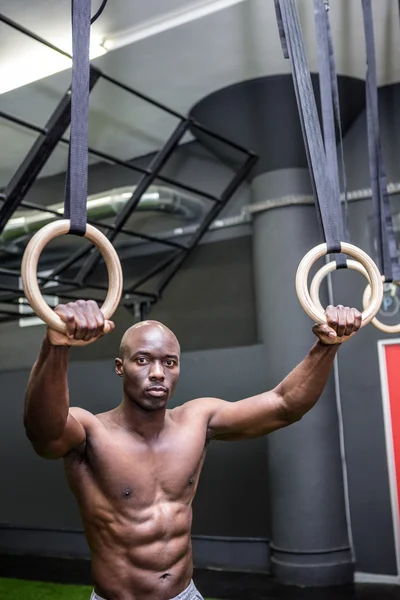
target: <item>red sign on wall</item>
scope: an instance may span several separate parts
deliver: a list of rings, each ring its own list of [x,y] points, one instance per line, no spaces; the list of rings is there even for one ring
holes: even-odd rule
[[[382,391],[382,396],[385,425],[386,444],[393,516],[394,531],[396,543],[397,562],[398,568],[398,575],[400,575],[400,339],[395,340],[384,340],[379,342],[379,355]]]

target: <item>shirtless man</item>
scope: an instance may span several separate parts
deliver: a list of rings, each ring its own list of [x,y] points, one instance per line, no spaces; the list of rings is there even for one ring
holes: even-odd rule
[[[167,403],[178,381],[180,366],[180,347],[175,335],[165,326],[155,321],[144,321],[130,328],[122,338],[119,356],[115,362],[115,371],[123,380],[123,401],[110,412],[94,415],[80,408],[70,408],[67,375],[69,347],[77,340],[92,342],[114,328],[113,322],[105,321],[96,303],[80,301],[57,307],[56,312],[67,325],[67,336],[48,329],[38,358],[32,370],[27,390],[24,420],[27,434],[37,454],[48,459],[64,459],[67,480],[78,503],[92,558],[92,571],[95,588],[91,599],[122,600],[189,600],[202,598],[191,579],[193,570],[191,543],[192,504],[205,456],[207,443],[213,439],[233,441],[259,437],[296,422],[316,404],[326,384],[339,345],[354,335],[361,325],[361,314],[353,308],[328,307],[326,312],[328,324],[313,327],[318,339],[304,360],[273,390],[234,403],[215,398],[196,399],[167,411]]]

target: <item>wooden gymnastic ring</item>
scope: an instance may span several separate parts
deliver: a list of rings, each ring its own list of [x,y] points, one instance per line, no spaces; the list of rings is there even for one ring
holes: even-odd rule
[[[321,267],[312,280],[310,288],[310,296],[312,301],[319,311],[324,312],[320,299],[320,287],[323,280],[329,273],[331,273],[337,269],[337,265],[336,261],[330,261],[330,262]],[[347,268],[353,270],[357,271],[366,277],[369,282],[368,274],[365,268],[361,264],[360,262],[351,260],[346,261]]]
[[[66,325],[56,313],[47,305],[40,291],[37,279],[37,271],[40,255],[47,244],[53,239],[69,232],[70,226],[70,220],[58,220],[45,226],[34,235],[27,246],[22,260],[21,271],[22,282],[25,295],[32,309],[50,328],[61,333],[67,333]],[[107,266],[109,281],[108,292],[104,304],[100,307],[105,319],[109,321],[119,304],[122,292],[123,278],[121,265],[117,253],[109,240],[96,228],[88,224],[86,231],[85,238],[91,241],[101,253]]]
[[[372,324],[379,330],[385,333],[390,334],[396,334],[400,333],[400,323],[395,325],[388,325],[381,322],[375,317],[372,321]],[[371,293],[371,289],[369,283],[365,289],[363,296],[362,302],[364,307],[368,303]]]
[[[319,292],[322,281],[328,274],[336,269],[336,261],[332,261],[325,265],[317,272],[312,281],[310,288],[310,295],[313,302],[319,310],[323,311],[319,296]],[[388,325],[381,322],[375,317],[370,321],[376,328],[385,333],[392,334],[396,334],[400,332],[400,324],[392,325]],[[347,260],[347,268],[358,271],[360,273],[368,280],[369,280],[368,274],[365,268],[358,261]],[[366,309],[371,295],[370,289],[370,285],[368,284],[365,289],[362,300],[363,308]]]
[[[296,275],[295,285],[298,298],[304,310],[312,320],[319,324],[326,323],[326,317],[325,313],[321,308],[315,305],[310,295],[308,288],[308,278],[311,267],[318,259],[327,254],[327,244],[320,244],[309,251],[300,262]],[[383,297],[383,285],[380,273],[378,268],[372,259],[361,249],[349,243],[341,242],[341,252],[349,255],[356,259],[365,269],[368,275],[369,282],[372,284],[372,293],[369,305],[362,314],[362,326],[364,326],[372,320],[380,309]]]

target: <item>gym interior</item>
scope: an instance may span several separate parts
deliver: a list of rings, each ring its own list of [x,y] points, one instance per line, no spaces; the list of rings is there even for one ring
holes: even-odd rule
[[[301,260],[314,247],[325,242],[320,226],[313,169],[294,79],[293,47],[286,59],[281,42],[291,43],[284,11],[293,4],[297,8],[321,134],[325,132],[323,89],[315,19],[317,0],[152,0],[110,0],[91,28],[87,217],[115,246],[124,276],[122,295],[113,319],[116,330],[84,348],[71,348],[68,376],[71,403],[95,414],[115,408],[123,391],[113,369],[122,335],[133,324],[148,318],[162,322],[176,334],[182,350],[180,383],[168,406],[171,410],[194,398],[213,397],[235,402],[273,388],[304,358],[314,341],[313,322],[299,301],[294,280]],[[341,348],[318,404],[297,423],[256,439],[237,442],[210,442],[193,506],[192,541],[195,583],[205,598],[236,600],[284,599],[315,600],[400,598],[400,540],[399,517],[400,469],[400,296],[395,279],[386,278],[376,318],[395,331],[387,333],[370,322]],[[29,376],[47,328],[30,306],[23,287],[21,262],[29,240],[43,227],[62,218],[71,144],[71,0],[2,1],[0,18],[0,474],[0,599],[88,599],[93,588],[89,550],[76,504],[65,479],[62,461],[45,460],[34,453],[24,430],[24,399]],[[373,178],[367,67],[374,70],[379,113],[373,134],[381,141],[378,161],[385,173],[385,193],[391,227],[385,229],[398,250],[400,233],[400,14],[397,0],[371,0],[375,66],[367,61],[365,17],[366,1],[331,0],[324,3],[333,43],[340,116],[335,128],[336,162],[342,205],[348,218],[347,239],[381,265],[377,228],[376,182]],[[41,291],[49,307],[83,298],[103,303],[108,287],[108,273],[100,253],[79,236],[62,236],[50,242],[40,257],[38,276]],[[366,278],[348,268],[322,280],[320,303],[362,308]],[[285,32],[277,23],[281,8]],[[326,262],[320,257],[311,274]],[[93,0],[91,9],[94,14],[101,4]]]

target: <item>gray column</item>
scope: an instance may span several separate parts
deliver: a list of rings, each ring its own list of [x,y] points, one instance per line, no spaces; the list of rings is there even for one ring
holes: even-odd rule
[[[278,581],[286,584],[327,586],[351,582],[353,578],[353,566],[346,517],[337,406],[333,376],[331,378],[319,402],[300,422],[269,435],[269,463],[272,543],[271,548],[273,572]],[[313,324],[298,302],[294,284],[296,269],[303,255],[312,247],[321,242],[314,206],[297,206],[293,205],[257,213],[254,220],[254,266],[259,335],[265,346],[266,369],[270,387],[275,386],[302,360],[315,340],[311,330]],[[286,169],[261,175],[253,183],[253,199],[256,203],[290,194],[310,194],[310,184],[307,171]],[[327,304],[326,288],[321,300]]]

